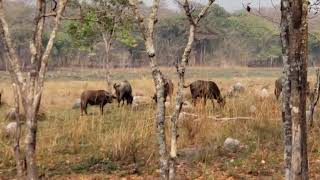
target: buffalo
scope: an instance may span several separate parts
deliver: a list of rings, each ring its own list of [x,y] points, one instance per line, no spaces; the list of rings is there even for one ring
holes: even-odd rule
[[[103,115],[103,109],[106,103],[112,103],[112,100],[116,98],[115,96],[114,96],[110,93],[104,90],[87,90],[83,92],[82,93],[80,97],[81,101],[80,107],[81,109],[81,115],[83,115],[83,110],[87,115],[87,106],[88,104],[93,105],[100,105],[101,115]]]
[[[221,95],[219,88],[215,82],[211,81],[209,81],[197,80],[186,86],[184,84],[184,88],[186,88],[190,87],[190,91],[192,96],[192,101],[195,106],[195,102],[198,97],[203,98],[204,98],[204,104],[206,104],[206,100],[209,99],[210,99],[214,107],[214,101],[213,101],[215,98],[220,105],[220,106],[224,106],[225,102],[225,100]]]
[[[276,78],[275,85],[274,94],[275,94],[277,101],[282,91],[282,85],[283,77],[282,76],[280,77],[277,79]]]
[[[124,101],[126,100],[127,104],[132,104],[133,100],[132,92],[132,88],[130,84],[130,83],[126,80],[119,83],[115,83],[113,86],[115,90],[116,96],[117,96],[118,106],[120,106],[120,102],[122,101],[123,102],[122,105],[124,105]]]
[[[282,91],[282,82],[284,78],[282,75],[281,78],[280,76],[277,80],[276,78],[275,85],[274,93],[275,95],[277,100],[278,100],[280,95]],[[306,95],[309,95],[310,93],[310,84],[309,80],[306,84]]]
[[[173,93],[174,89],[174,86],[172,80],[165,78],[164,79],[164,102],[166,102],[167,95],[168,97],[169,95],[171,101]],[[152,100],[153,98],[156,103],[157,101],[157,95],[156,92],[152,98]]]

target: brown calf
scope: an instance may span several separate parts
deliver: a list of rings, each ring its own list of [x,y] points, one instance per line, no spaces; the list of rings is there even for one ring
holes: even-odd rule
[[[87,115],[87,106],[88,104],[93,105],[98,105],[100,106],[101,116],[103,113],[103,109],[106,103],[112,103],[112,99],[117,98],[110,93],[104,90],[87,90],[83,92],[82,93],[80,98],[81,100],[80,106],[81,110],[81,115],[83,115],[83,110]]]

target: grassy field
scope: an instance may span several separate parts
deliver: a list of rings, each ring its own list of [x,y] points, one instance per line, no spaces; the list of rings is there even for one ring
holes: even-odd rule
[[[81,117],[79,109],[72,109],[73,102],[84,89],[105,89],[106,85],[102,71],[90,69],[62,69],[54,72],[49,72],[41,105],[41,112],[45,114],[39,121],[38,126],[37,157],[40,174],[46,179],[117,179],[123,177],[129,177],[133,179],[155,179],[159,174],[157,167],[157,145],[154,120],[155,106],[152,102],[134,109],[128,106],[118,107],[116,103],[106,105],[104,117],[99,114],[98,108],[94,107],[89,108],[90,115]],[[213,80],[218,84],[224,95],[234,83],[239,82],[245,85],[246,91],[237,97],[227,99],[226,107],[221,108],[217,106],[213,109],[211,103],[207,103],[206,107],[199,106],[182,111],[197,114],[200,118],[179,121],[179,129],[178,148],[183,151],[189,149],[197,150],[195,155],[181,156],[179,160],[178,173],[181,179],[281,179],[283,174],[282,169],[283,163],[282,126],[280,104],[273,95],[274,81],[281,73],[281,69],[216,68],[198,67],[189,68],[186,75],[187,83],[197,79]],[[119,69],[111,71],[114,81],[127,79],[132,83],[134,93],[142,94],[150,98],[154,92],[153,82],[148,69]],[[319,116],[317,111],[315,127],[309,131],[309,154],[311,179],[320,179],[320,143],[318,139],[320,132]],[[10,141],[4,137],[0,131],[0,178],[9,179],[15,175],[13,152]],[[8,123],[3,118],[12,103],[12,95],[10,87],[8,74],[0,71],[0,89],[4,90],[3,98],[5,103],[0,109],[0,128],[4,127]],[[233,153],[224,151],[222,147],[224,140],[228,137],[239,139],[244,146],[239,152]],[[208,117],[213,116],[226,117],[251,117],[246,120],[215,121]],[[173,68],[163,68],[164,73],[176,82],[175,72]],[[169,131],[170,124],[169,120],[173,107],[173,102],[167,106],[167,126]],[[261,98],[258,93],[263,87],[268,89],[269,97]],[[310,80],[314,79],[314,69],[310,69]],[[249,109],[253,105],[258,109],[253,114]],[[167,134],[169,139],[170,134],[168,130]]]

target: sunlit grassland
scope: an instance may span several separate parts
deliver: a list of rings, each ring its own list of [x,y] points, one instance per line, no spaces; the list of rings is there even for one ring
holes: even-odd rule
[[[101,70],[83,69],[64,69],[57,72],[49,72],[42,99],[41,110],[46,116],[39,120],[38,126],[37,157],[41,174],[48,178],[73,174],[90,174],[99,173],[125,176],[136,173],[146,175],[157,176],[157,145],[154,120],[155,106],[151,99],[154,92],[153,80],[148,69],[119,69],[112,72],[114,81],[128,79],[132,85],[134,94],[138,92],[143,94],[150,99],[150,103],[133,108],[129,106],[118,107],[116,103],[106,105],[104,116],[100,115],[97,107],[88,107],[90,115],[81,117],[79,109],[72,109],[73,102],[85,89],[106,89],[106,84],[103,80],[103,74]],[[283,152],[282,137],[282,127],[280,103],[273,95],[274,81],[281,73],[281,69],[215,68],[201,67],[193,67],[188,69],[186,76],[187,84],[197,79],[203,79],[215,81],[225,95],[230,87],[236,82],[241,82],[246,88],[244,93],[232,98],[228,98],[225,107],[221,108],[217,105],[213,108],[210,102],[204,108],[200,102],[197,107],[183,111],[198,115],[198,119],[190,119],[179,122],[179,128],[178,149],[197,148],[201,151],[200,156],[187,163],[189,168],[193,167],[193,170],[187,173],[179,172],[187,177],[192,179],[201,176],[207,178],[222,178],[231,176],[235,178],[262,177],[272,177],[276,179],[281,177]],[[4,138],[0,131],[0,155],[0,176],[7,177],[14,175],[14,160],[10,141]],[[319,162],[320,144],[317,138],[320,134],[318,121],[313,129],[309,131],[309,149],[313,175],[319,173]],[[4,97],[5,105],[0,107],[0,126],[4,127],[8,123],[3,117],[12,104],[12,93],[7,75],[2,72],[0,88],[4,90]],[[223,141],[229,136],[240,140],[245,146],[239,153],[227,153],[222,149]],[[170,125],[170,116],[174,108],[173,101],[167,107],[167,143],[169,149]],[[217,121],[210,119],[214,117],[249,117],[244,120],[235,120]],[[173,68],[163,68],[164,73],[176,82],[175,72]],[[268,89],[269,97],[261,98],[259,94],[262,88]],[[250,112],[250,105],[256,107],[256,112]],[[311,70],[310,80],[312,76],[315,70]],[[318,120],[318,111],[315,119]],[[262,159],[266,163],[261,163]]]

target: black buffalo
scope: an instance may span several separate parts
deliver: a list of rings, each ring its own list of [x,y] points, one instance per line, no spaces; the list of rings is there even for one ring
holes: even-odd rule
[[[119,83],[115,83],[113,86],[115,90],[116,96],[117,96],[118,106],[119,106],[121,101],[123,102],[122,104],[123,106],[125,99],[127,103],[128,104],[132,104],[133,100],[132,92],[132,88],[130,84],[127,80],[126,80]]]
[[[200,98],[204,98],[204,104],[206,104],[206,100],[209,99],[212,101],[213,107],[214,105],[214,101],[212,100],[216,99],[218,103],[222,106],[224,106],[225,102],[224,98],[222,97],[219,89],[216,83],[212,81],[207,81],[199,80],[192,82],[190,85],[186,86],[183,87],[186,88],[190,87],[190,91],[192,96],[192,101],[195,106],[195,102],[198,97]]]

